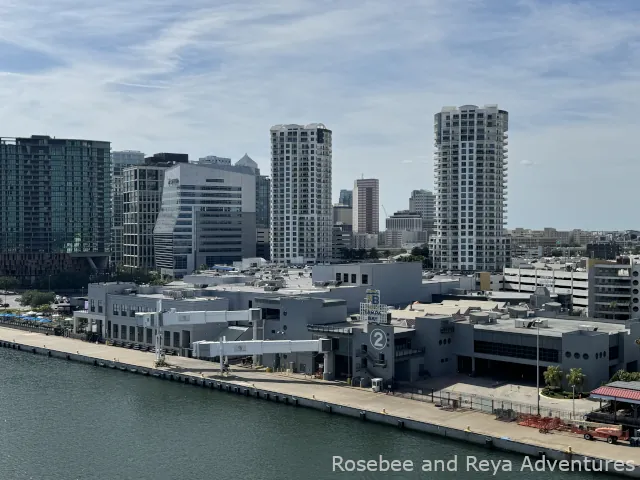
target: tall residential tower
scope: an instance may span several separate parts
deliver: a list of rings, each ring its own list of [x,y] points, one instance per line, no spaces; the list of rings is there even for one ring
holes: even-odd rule
[[[271,137],[272,202],[271,215],[271,261],[280,264],[324,263],[331,261],[332,239],[332,210],[331,197],[332,161],[332,132],[319,122],[304,126],[292,124],[274,126],[270,129]]]
[[[498,105],[487,105],[482,108],[472,105],[458,107],[445,107],[435,115],[435,144],[437,151],[435,156],[436,216],[436,236],[434,244],[434,268],[456,271],[501,271],[508,263],[510,252],[508,239],[504,233],[506,196],[507,165],[508,111],[498,109]]]
[[[144,153],[132,150],[111,151],[111,181],[112,183],[111,196],[111,261],[117,268],[123,264],[123,247],[124,243],[123,230],[123,192],[124,188],[123,171],[127,168],[144,163]]]
[[[0,276],[16,276],[26,285],[47,276],[73,272],[96,273],[106,269],[110,245],[111,210],[110,142],[73,139],[52,138],[48,136],[35,135],[25,138],[0,138]]]
[[[379,233],[379,179],[359,179],[354,182],[353,197],[353,233],[375,234]]]

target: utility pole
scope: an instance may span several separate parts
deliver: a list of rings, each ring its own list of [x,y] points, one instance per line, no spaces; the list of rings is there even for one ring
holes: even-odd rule
[[[540,320],[536,320],[537,334],[537,345],[536,352],[537,350],[536,361],[536,374],[537,396],[537,415],[540,416],[540,377],[539,372],[540,374],[539,367],[540,355],[539,336],[539,332]]]

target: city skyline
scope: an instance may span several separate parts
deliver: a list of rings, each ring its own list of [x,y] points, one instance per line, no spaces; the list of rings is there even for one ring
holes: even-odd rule
[[[566,1],[550,2],[407,1],[401,10],[393,2],[347,5],[330,4],[320,10],[312,1],[261,3],[246,0],[214,6],[201,0],[178,6],[168,0],[80,5],[56,0],[33,6],[19,2],[6,6],[3,39],[0,85],[4,117],[12,119],[6,136],[26,136],[40,133],[63,138],[83,138],[110,141],[114,150],[187,151],[192,159],[214,154],[237,158],[248,152],[267,173],[270,150],[262,132],[273,124],[324,122],[334,130],[334,192],[350,187],[361,175],[382,179],[380,203],[390,212],[405,208],[405,190],[433,189],[431,115],[445,105],[498,103],[511,113],[509,227],[526,224],[539,229],[551,223],[558,228],[623,229],[634,213],[630,197],[616,206],[617,215],[609,215],[620,192],[632,191],[638,168],[631,142],[635,134],[639,57],[628,47],[637,39],[638,7],[629,1],[609,2],[606,7]],[[202,105],[214,105],[226,114],[213,117]],[[322,100],[309,106],[309,92]],[[466,35],[457,34],[462,24]]]

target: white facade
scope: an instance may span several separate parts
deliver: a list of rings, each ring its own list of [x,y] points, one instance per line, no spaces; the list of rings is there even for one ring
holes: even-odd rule
[[[421,215],[415,212],[405,211],[398,211],[386,219],[386,230],[400,230],[417,232],[422,230],[422,219]]]
[[[361,233],[375,234],[379,233],[379,179],[359,179],[354,182],[353,197],[353,209],[352,213],[353,217],[352,223],[354,232]]]
[[[587,310],[589,298],[589,280],[587,272],[568,271],[559,269],[543,268],[520,268],[504,268],[504,290],[509,291],[527,293],[533,294],[537,286],[543,286],[548,288],[551,293],[571,295],[574,309],[578,309]]]
[[[509,262],[509,242],[504,232],[505,215],[508,113],[494,105],[486,105],[483,109],[471,104],[460,107],[445,107],[435,115],[435,145],[437,149],[434,161],[435,169],[436,205],[436,237],[434,241],[434,268],[456,271],[501,271]]]
[[[228,265],[243,258],[255,258],[256,246],[256,228],[255,175],[207,165],[187,164],[182,163],[165,171],[161,210],[154,229],[154,248],[157,269],[164,275],[179,277],[189,274],[201,266]]]
[[[310,264],[330,262],[332,253],[332,232],[333,216],[331,198],[332,164],[332,132],[322,124],[315,123],[304,126],[294,124],[273,126],[270,130],[271,136],[271,160],[272,182],[271,209],[271,260],[277,264]]]
[[[357,250],[360,249],[366,249],[377,248],[379,245],[379,234],[354,233],[352,236],[352,248]]]

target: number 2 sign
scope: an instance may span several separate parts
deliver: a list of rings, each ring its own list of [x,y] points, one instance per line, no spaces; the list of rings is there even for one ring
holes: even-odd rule
[[[383,350],[387,343],[386,335],[384,331],[380,329],[374,329],[370,335],[370,340],[372,347],[378,350]]]

